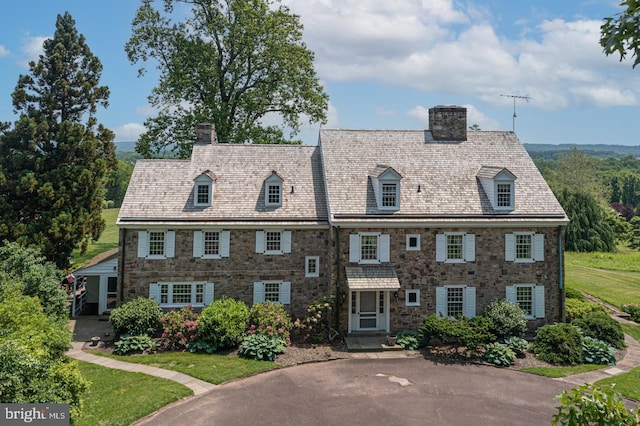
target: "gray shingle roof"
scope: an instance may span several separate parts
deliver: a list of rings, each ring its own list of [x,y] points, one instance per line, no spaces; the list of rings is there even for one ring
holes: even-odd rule
[[[343,130],[321,129],[319,139],[324,163],[328,198],[333,222],[363,220],[382,221],[405,220],[481,220],[485,219],[513,221],[545,221],[566,222],[566,215],[526,151],[513,132],[493,131],[468,132],[468,140],[460,142],[434,141],[429,131],[402,130]],[[483,168],[506,168],[517,177],[515,184],[515,209],[507,213],[494,211],[476,175]],[[380,164],[391,167],[403,176],[401,183],[400,209],[392,213],[377,209],[369,175]]]
[[[141,160],[137,162],[119,214],[118,223],[142,224],[146,222],[168,224],[183,222],[203,224],[282,224],[301,223],[308,224],[327,223],[327,213],[319,151],[318,147],[299,145],[251,145],[208,144],[194,146],[192,160]],[[215,178],[211,207],[194,207],[193,202],[194,179],[206,172]],[[283,206],[276,208],[267,208],[264,204],[264,179],[272,174],[274,170],[283,180]]]
[[[372,265],[374,266],[352,267],[345,267],[348,288],[353,289],[396,289],[400,288],[399,281],[395,269],[391,267]]]

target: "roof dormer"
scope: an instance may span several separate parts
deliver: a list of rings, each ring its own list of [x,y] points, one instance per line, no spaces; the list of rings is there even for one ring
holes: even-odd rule
[[[216,177],[210,170],[206,170],[194,179],[194,185],[193,194],[194,206],[199,207],[208,207],[212,204],[214,184]]]
[[[265,179],[264,184],[264,191],[265,197],[264,199],[266,207],[281,207],[283,199],[283,179],[278,175],[276,171],[272,171],[270,175]]]
[[[371,180],[375,196],[378,209],[393,211],[399,210],[400,206],[400,183],[402,176],[390,166],[382,165],[377,165],[371,172],[369,176]]]
[[[488,166],[482,166],[478,172],[477,176],[495,211],[512,211],[515,207],[515,180],[518,178],[506,168],[502,167]]]

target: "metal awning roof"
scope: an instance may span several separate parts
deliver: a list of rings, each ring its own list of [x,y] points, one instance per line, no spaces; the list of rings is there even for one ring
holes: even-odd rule
[[[360,267],[345,267],[347,279],[347,287],[352,290],[391,290],[400,289],[400,284],[395,269],[390,267],[382,266],[364,266]]]

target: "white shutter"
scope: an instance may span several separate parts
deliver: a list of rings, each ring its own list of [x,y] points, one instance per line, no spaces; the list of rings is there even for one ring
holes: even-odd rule
[[[437,234],[436,237],[436,261],[439,262],[444,262],[446,259],[446,235],[444,234]]]
[[[465,237],[465,261],[468,262],[475,262],[475,234],[466,234]]]
[[[471,318],[476,316],[476,288],[472,286],[467,286],[465,289],[465,297],[464,316]]]
[[[390,262],[390,234],[380,234],[379,239],[379,258],[380,262]]]
[[[260,303],[264,302],[264,283],[262,282],[254,282],[253,293],[253,303]]]
[[[516,296],[516,287],[514,286],[506,286],[506,292],[505,297],[507,301],[513,303],[517,303]]]
[[[447,317],[446,296],[446,287],[436,287],[436,316],[441,317]]]
[[[534,261],[544,261],[544,234],[534,234],[533,239],[533,246],[534,252],[533,257],[534,255]]]
[[[148,233],[145,231],[139,231],[138,234],[138,257],[147,257],[148,253]]]
[[[160,285],[156,283],[151,283],[149,287],[149,298],[155,301],[156,301],[159,305],[161,300],[160,297]]]
[[[219,236],[219,251],[220,257],[229,257],[230,249],[230,231],[220,231]]]
[[[282,252],[285,253],[291,253],[291,241],[292,235],[291,231],[283,231],[282,234]]]
[[[506,234],[505,237],[505,261],[514,261],[515,259],[515,235],[513,234]]]
[[[280,284],[279,295],[279,299],[281,304],[290,304],[291,290],[291,283],[289,282],[283,282]]]
[[[354,262],[356,263],[360,261],[360,238],[359,234],[350,234],[349,243],[349,262]]]
[[[256,253],[264,253],[265,251],[265,235],[264,231],[256,231]]]
[[[193,257],[197,258],[201,258],[203,255],[203,232],[201,231],[194,231],[193,236]]]
[[[204,305],[207,305],[211,304],[214,299],[214,283],[208,282],[204,284],[204,300],[203,298]]]
[[[165,257],[168,258],[173,258],[175,255],[175,231],[167,231],[165,234]]]
[[[544,286],[535,286],[535,318],[545,318],[545,295]]]

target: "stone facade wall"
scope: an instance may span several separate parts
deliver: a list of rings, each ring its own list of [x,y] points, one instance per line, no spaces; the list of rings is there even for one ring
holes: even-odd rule
[[[467,141],[467,119],[466,108],[455,106],[437,106],[429,109],[429,129],[431,132],[434,140],[457,141]]]
[[[340,235],[340,245],[339,279],[342,284],[340,292],[348,291],[344,267],[358,265],[349,261],[349,234],[363,232],[377,232],[390,234],[390,264],[385,264],[396,269],[401,288],[398,292],[398,299],[390,298],[390,328],[392,333],[406,329],[417,329],[424,317],[435,313],[435,288],[447,285],[466,285],[476,287],[476,313],[480,313],[492,300],[505,297],[506,286],[516,284],[535,284],[545,286],[545,319],[529,320],[529,327],[533,329],[543,324],[562,321],[562,310],[563,290],[559,289],[560,271],[558,248],[558,228],[479,228],[473,229],[451,228],[426,229],[422,228],[406,229],[383,229],[361,228],[357,229],[342,229]],[[526,263],[506,262],[504,252],[505,234],[520,231],[543,233],[545,237],[544,262]],[[475,262],[461,263],[450,263],[436,262],[436,235],[445,232],[466,232],[475,234]],[[405,306],[405,293],[406,289],[420,289],[420,307]],[[417,251],[406,251],[406,234],[420,234],[421,249]],[[347,333],[349,309],[347,301],[340,306],[340,331]]]
[[[230,257],[221,259],[202,259],[193,257],[193,231],[175,229],[175,257],[166,259],[154,260],[137,257],[138,229],[120,229],[120,263],[124,302],[139,296],[149,297],[149,284],[155,282],[176,282],[205,281],[214,283],[214,295],[215,299],[225,296],[244,301],[250,306],[253,302],[253,283],[265,280],[278,280],[291,282],[291,303],[288,307],[293,315],[305,315],[308,303],[328,294],[330,281],[329,238],[330,228],[324,229],[292,230],[291,253],[278,255],[267,255],[255,252],[255,230],[230,230]],[[319,278],[305,278],[305,256],[319,256]]]

